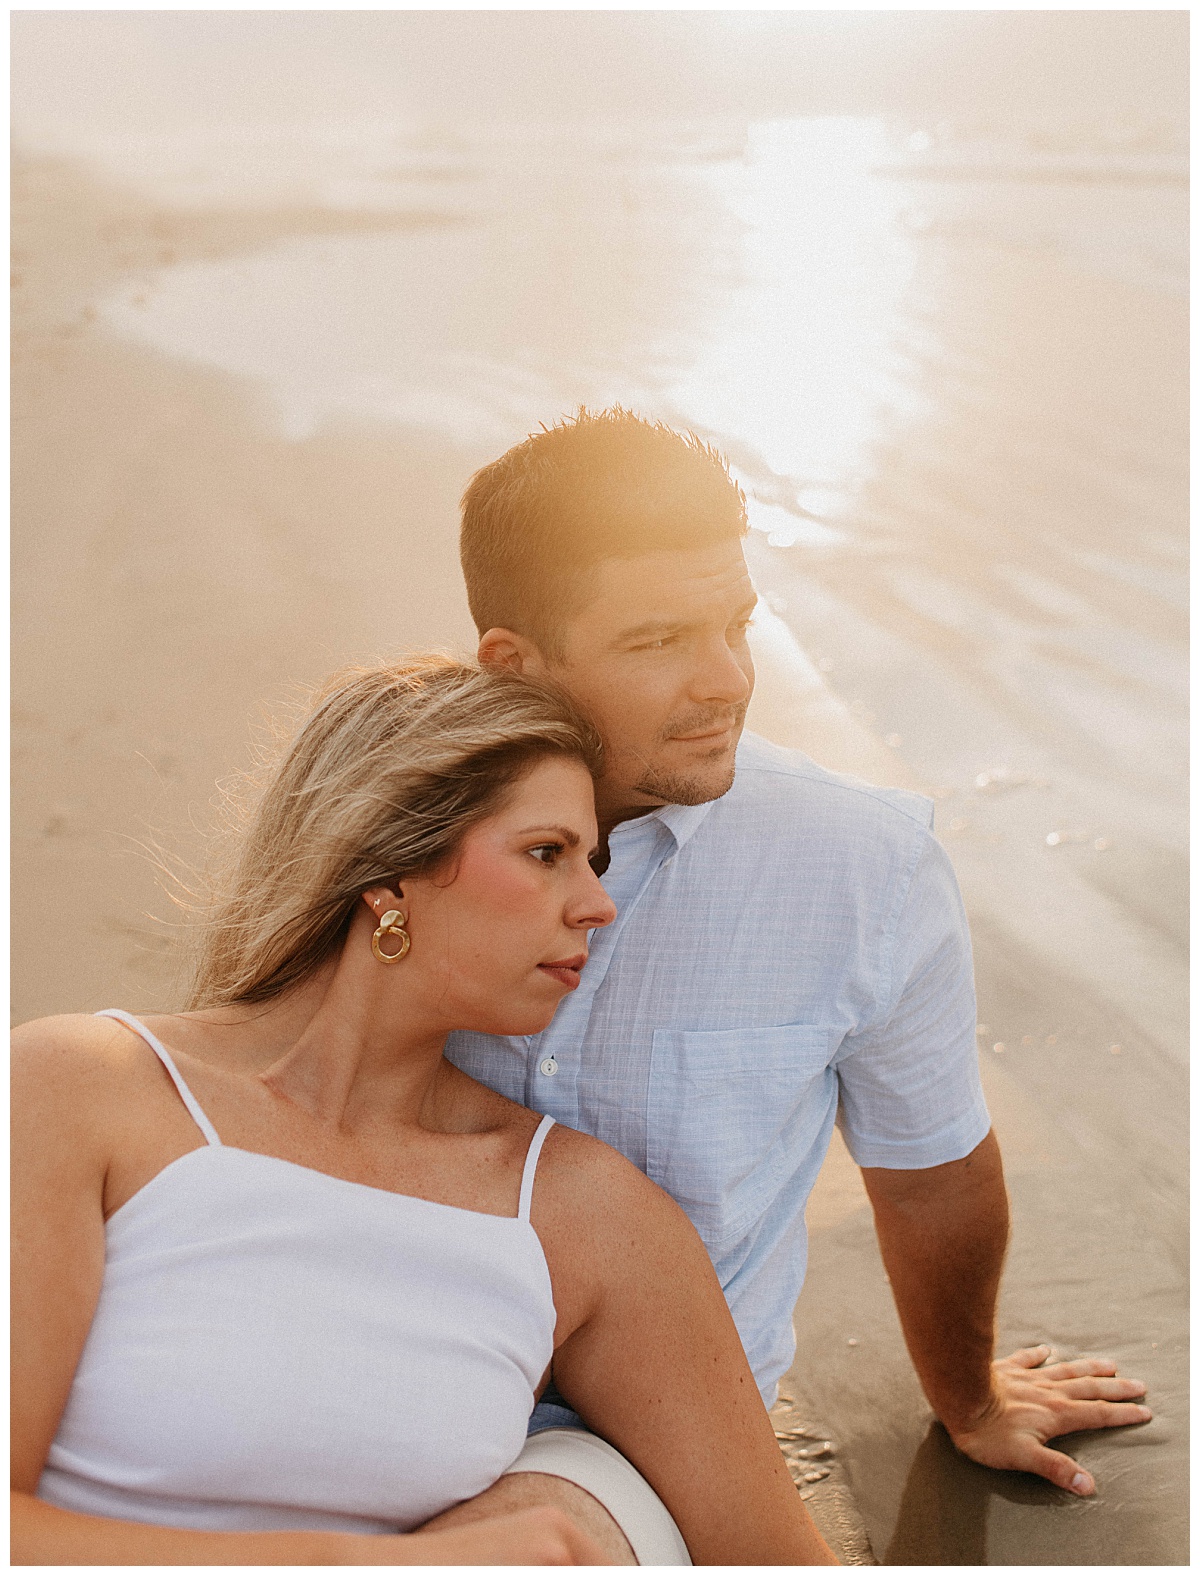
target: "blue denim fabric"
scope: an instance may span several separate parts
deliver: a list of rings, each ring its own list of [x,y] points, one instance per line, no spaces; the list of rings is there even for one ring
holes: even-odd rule
[[[565,1405],[543,1400],[536,1404],[528,1425],[527,1434],[531,1436],[551,1428],[573,1428],[585,1430],[587,1426],[575,1412]]]

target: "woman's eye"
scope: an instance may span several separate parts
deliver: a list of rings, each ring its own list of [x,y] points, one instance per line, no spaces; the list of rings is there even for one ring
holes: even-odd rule
[[[560,843],[546,843],[535,847],[529,851],[540,862],[551,866],[564,851],[564,845]]]

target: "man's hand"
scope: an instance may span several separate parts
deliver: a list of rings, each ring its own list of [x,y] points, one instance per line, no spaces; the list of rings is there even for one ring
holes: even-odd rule
[[[1118,1378],[1116,1365],[1109,1360],[1084,1358],[1045,1365],[1052,1351],[1045,1345],[1024,1349],[992,1364],[993,1396],[979,1417],[968,1426],[948,1430],[957,1448],[975,1461],[991,1467],[1028,1471],[1080,1496],[1092,1495],[1096,1487],[1093,1478],[1065,1453],[1047,1448],[1047,1440],[1073,1432],[1148,1422],[1153,1413],[1134,1401],[1147,1391],[1142,1381]]]
[[[611,1566],[632,1566],[639,1563],[624,1533],[606,1508],[583,1488],[567,1480],[542,1472],[508,1472],[475,1498],[463,1501],[425,1523],[411,1535],[445,1539],[468,1532],[494,1542],[490,1553],[476,1551],[456,1561],[462,1564],[601,1564]],[[570,1558],[546,1557],[529,1538],[532,1533],[543,1542],[568,1537]],[[456,1563],[438,1554],[431,1556],[431,1563]],[[536,1517],[553,1518],[549,1523],[527,1519]]]
[[[1115,1364],[1099,1358],[1042,1365],[1051,1354],[1047,1346],[1027,1349],[993,1362],[995,1308],[1008,1230],[1008,1208],[999,1148],[991,1133],[965,1159],[924,1170],[862,1169],[873,1207],[879,1241],[908,1348],[928,1399],[959,1450],[984,1466],[1033,1472],[1080,1496],[1095,1492],[1094,1480],[1066,1454],[1046,1448],[1048,1440],[1074,1431],[1125,1425],[1149,1419],[1149,1410],[1132,1402],[1146,1392],[1143,1383],[1118,1378]]]

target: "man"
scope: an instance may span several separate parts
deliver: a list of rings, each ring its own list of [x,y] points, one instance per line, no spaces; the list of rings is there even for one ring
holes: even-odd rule
[[[1146,1420],[1143,1385],[1094,1360],[1044,1366],[1045,1347],[993,1362],[994,1312],[1009,1223],[1001,1160],[979,1085],[969,936],[952,868],[932,833],[929,801],[836,775],[741,730],[754,679],[746,635],[756,600],[742,553],[746,504],[719,454],[694,440],[616,409],[545,429],[475,475],[463,499],[462,561],[483,659],[557,681],[592,713],[607,740],[607,771],[597,790],[604,882],[619,911],[614,925],[594,935],[582,983],[545,1032],[528,1040],[456,1035],[447,1051],[459,1066],[508,1096],[611,1143],[674,1196],[692,1218],[714,1261],[766,1406],[794,1354],[791,1314],[806,1268],[805,1204],[837,1121],[863,1176],[906,1340],[925,1393],[960,1450],[986,1465],[1032,1471],[1081,1496],[1095,1491],[1091,1477],[1045,1441],[1068,1432]],[[631,1556],[596,1502],[621,1507],[574,1471],[541,1454],[542,1476],[509,1478],[452,1517],[542,1499],[588,1515],[616,1561]],[[581,1423],[552,1391],[535,1413],[530,1430]]]

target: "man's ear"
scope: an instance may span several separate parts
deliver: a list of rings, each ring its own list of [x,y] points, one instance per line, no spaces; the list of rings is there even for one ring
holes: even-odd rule
[[[528,638],[508,629],[498,627],[490,629],[481,637],[478,648],[478,659],[481,665],[506,666],[521,674],[532,677],[544,676],[547,670],[545,660],[536,644]]]

